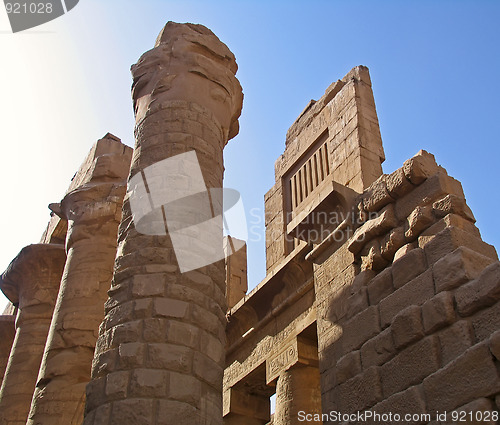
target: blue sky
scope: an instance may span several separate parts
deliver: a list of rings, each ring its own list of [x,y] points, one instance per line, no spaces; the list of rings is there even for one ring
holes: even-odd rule
[[[38,241],[49,217],[47,204],[59,201],[75,171],[94,142],[109,131],[133,147],[133,116],[130,95],[130,67],[143,52],[151,48],[159,31],[168,20],[206,24],[235,53],[239,67],[238,76],[245,94],[240,134],[228,144],[225,152],[226,186],[240,190],[247,211],[256,208],[263,212],[263,195],[274,184],[274,162],[283,151],[286,131],[310,99],[318,99],[331,82],[343,77],[353,67],[360,64],[369,66],[387,160],[382,167],[390,173],[421,148],[433,153],[449,174],[461,181],[469,204],[474,212],[484,239],[500,248],[500,238],[496,222],[500,204],[497,192],[500,149],[500,69],[499,41],[500,2],[494,1],[232,1],[175,1],[81,0],[77,7],[61,18],[24,33],[10,34],[6,13],[0,9],[0,51],[2,55],[0,82],[3,101],[0,110],[2,157],[0,177],[4,183],[0,221],[3,227],[0,254],[0,269],[4,269],[22,247]],[[260,231],[261,238],[251,235],[248,250],[250,287],[255,286],[265,275],[264,228],[250,217],[251,225]]]

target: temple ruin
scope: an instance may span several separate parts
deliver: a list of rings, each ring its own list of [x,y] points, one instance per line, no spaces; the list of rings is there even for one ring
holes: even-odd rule
[[[420,151],[391,174],[383,174],[382,164],[385,158],[368,68],[359,65],[330,85],[319,100],[310,102],[287,132],[284,152],[275,163],[275,185],[265,194],[266,278],[247,294],[246,245],[222,234],[224,206],[222,202],[223,148],[237,133],[243,98],[234,55],[211,31],[200,25],[167,23],[152,48],[132,67],[136,146],[132,150],[110,133],[95,143],[60,201],[50,205],[51,217],[40,241],[22,249],[0,278],[0,288],[11,303],[0,319],[0,425],[252,425],[404,423],[409,424],[497,423],[500,405],[500,264],[495,248],[483,241],[460,184],[427,151]],[[277,405],[271,415],[271,397]]]

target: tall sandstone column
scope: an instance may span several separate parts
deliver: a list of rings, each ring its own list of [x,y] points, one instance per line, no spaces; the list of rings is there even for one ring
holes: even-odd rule
[[[0,318],[0,387],[2,382],[3,378],[10,354],[10,353],[15,335],[15,315],[1,315]]]
[[[275,425],[298,425],[305,422],[301,418],[299,412],[314,415],[322,415],[321,402],[320,377],[318,367],[296,365],[282,372],[278,379],[276,389],[276,405],[273,423]],[[306,423],[319,425],[324,422],[312,420]]]
[[[88,386],[85,425],[123,424],[172,425],[222,424],[222,380],[224,363],[225,325],[225,273],[223,260],[182,274],[178,264],[179,252],[175,252],[170,233],[162,235],[139,234],[131,208],[130,198],[136,189],[130,183],[120,227],[115,272],[95,354],[91,382]],[[205,185],[209,188],[221,188],[223,175],[223,149],[228,140],[237,134],[242,102],[241,86],[235,77],[237,67],[233,53],[210,31],[201,25],[168,23],[161,32],[153,49],[144,54],[133,68],[133,96],[136,118],[136,145],[129,179],[141,173],[143,177],[151,171],[146,168],[175,155],[194,151],[199,162]],[[164,181],[170,189],[178,189],[183,181]],[[212,241],[213,248],[222,250],[222,230],[219,239]],[[192,237],[193,247],[204,235],[194,233]],[[187,215],[196,215],[199,211],[186,211]],[[167,222],[171,218],[161,210]]]
[[[100,324],[104,317],[104,306],[111,283],[116,252],[116,242],[131,155],[131,150],[110,134],[94,146],[83,169],[87,169],[80,186],[70,191],[59,204],[50,205],[53,211],[68,221],[68,230],[66,240],[67,259],[49,333],[27,424],[32,425],[78,425],[82,424],[85,401],[85,388],[90,379],[92,361]]]
[[[24,425],[27,419],[48,332],[66,258],[64,245],[42,244],[36,244],[25,247],[11,263],[0,279],[0,288],[11,302],[19,306],[16,321],[16,333],[0,391],[0,424],[5,425]]]

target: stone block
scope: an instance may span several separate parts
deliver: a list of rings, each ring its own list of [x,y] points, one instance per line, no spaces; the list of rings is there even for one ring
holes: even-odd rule
[[[117,347],[121,344],[131,342],[139,341],[142,329],[142,321],[138,320],[135,321],[126,323],[116,326],[111,329],[110,340],[110,345],[113,347]]]
[[[127,392],[130,375],[130,371],[122,371],[118,372],[111,373],[106,376],[106,386],[105,390],[106,398],[110,400],[122,399],[127,397]]]
[[[145,342],[164,342],[167,334],[167,329],[168,321],[164,318],[151,318],[143,320],[143,329],[142,334]],[[140,339],[136,337],[136,339],[128,342],[136,341]]]
[[[145,364],[148,368],[155,369],[163,369],[174,370],[185,373],[191,372],[193,360],[193,352],[190,348],[183,346],[165,343],[151,343],[147,345],[147,351],[148,355]]]
[[[382,300],[379,305],[380,307],[380,311],[381,325],[384,327],[391,323],[393,318],[402,310],[409,305],[421,305],[434,296],[434,284],[431,270],[426,271],[409,282],[404,286],[394,292]]]
[[[462,188],[459,182],[452,178],[441,172],[438,172],[430,177],[408,194],[396,201],[395,208],[396,217],[400,220],[404,220],[419,206],[430,205],[435,201],[440,199],[448,194],[453,194],[460,197],[464,197]]]
[[[394,202],[394,199],[390,195],[387,189],[385,181],[386,176],[382,175],[373,183],[367,188],[363,194],[363,204],[366,211],[373,212],[378,211],[389,203]]]
[[[377,217],[367,221],[359,228],[356,231],[348,243],[348,250],[357,255],[367,243],[375,237],[379,236],[398,225],[394,215],[394,208],[392,204],[385,207]]]
[[[348,321],[343,325],[342,346],[343,353],[347,353],[353,350],[359,349],[364,342],[376,335],[380,332],[380,327],[378,310],[376,306],[371,306]]]
[[[439,260],[459,247],[464,246],[482,255],[493,259],[494,260],[498,260],[497,254],[495,248],[461,229],[453,227],[448,227],[427,241],[423,247],[426,255],[428,265],[436,263]],[[419,246],[420,244],[420,237],[419,239]]]
[[[192,348],[198,348],[200,345],[200,330],[195,326],[191,325],[187,323],[179,322],[173,320],[168,323],[168,329],[166,332],[166,338],[167,342],[170,342],[175,344],[182,345]],[[165,335],[163,340],[157,341],[151,341],[154,342],[165,342]]]
[[[110,425],[137,424],[149,424],[153,423],[153,399],[129,398],[128,399],[115,401],[112,405],[112,411]]]
[[[106,383],[106,377],[99,377],[93,379],[87,384],[86,391],[86,401],[87,411],[94,410],[96,407],[101,405],[103,401],[107,399],[105,391]]]
[[[396,393],[406,389],[413,385],[418,384],[424,379],[436,371],[440,365],[439,357],[440,353],[438,340],[436,336],[430,336],[408,347],[388,362],[381,367],[381,375],[383,394],[386,398]]]
[[[145,352],[145,344],[135,342],[129,343],[120,344],[119,349],[118,347],[119,358],[118,362],[121,369],[127,369],[135,367],[139,367],[143,365]]]
[[[406,244],[405,234],[404,227],[400,226],[390,231],[381,239],[380,244],[380,251],[383,258],[388,261],[392,261],[396,253],[402,246]]]
[[[427,334],[433,333],[433,332],[454,322],[455,318],[455,313],[453,299],[453,295],[449,292],[441,292],[423,304],[422,311],[424,330]]]
[[[362,346],[360,351],[361,355],[361,362],[363,369],[367,369],[372,366],[380,366],[386,362],[394,355],[396,351],[392,337],[392,333],[390,328],[387,328],[376,336],[368,341]]]
[[[393,262],[397,261],[398,260],[407,254],[414,249],[418,248],[418,245],[414,242],[412,243],[408,243],[399,248],[394,255]]]
[[[132,295],[135,297],[145,297],[160,296],[164,294],[165,288],[165,280],[163,276],[153,275],[136,275],[132,277]]]
[[[198,411],[195,407],[188,403],[171,400],[159,400],[157,418],[155,423],[158,425],[170,425],[184,422],[186,418],[196,418],[198,415]],[[193,425],[202,425],[202,420],[200,417],[199,421],[194,420]]]
[[[154,301],[153,315],[156,316],[165,317],[182,318],[186,317],[187,312],[188,308],[188,303],[184,301],[174,299],[164,298],[156,298]]]
[[[371,367],[362,373],[338,386],[337,389],[338,404],[339,410],[343,413],[352,413],[366,409],[381,400],[382,395],[379,372],[377,367]]]
[[[392,266],[393,285],[396,289],[400,288],[413,279],[425,271],[426,271],[427,267],[424,251],[419,248],[412,250],[394,262]]]
[[[392,268],[386,268],[370,281],[367,287],[369,305],[376,305],[383,299],[394,291],[392,273]]]
[[[421,184],[429,177],[443,169],[438,166],[433,155],[424,150],[420,150],[415,156],[406,161],[403,165],[402,169],[406,177],[412,184],[417,185]]]
[[[439,218],[444,217],[449,214],[455,214],[460,216],[473,223],[476,221],[474,216],[471,210],[467,204],[464,198],[455,195],[449,194],[443,198],[433,203],[432,207],[435,215]]]
[[[361,366],[360,351],[354,351],[345,355],[338,360],[335,367],[336,371],[336,381],[339,385],[352,378],[361,372]]]
[[[475,341],[477,342],[485,340],[489,338],[491,334],[497,331],[500,327],[500,302],[498,302],[490,307],[482,310],[473,315],[470,319],[474,331]]]
[[[156,369],[135,369],[131,372],[130,389],[130,396],[135,397],[142,397],[146,398],[150,397],[155,398],[160,398],[166,396],[168,380],[168,372]]]
[[[475,345],[469,349],[458,358],[445,366],[445,367],[427,378],[423,382],[424,391],[427,402],[428,413],[434,413],[437,411],[449,411],[480,397],[489,397],[494,395],[500,391],[500,382],[495,364],[487,345],[483,343]]]
[[[422,232],[433,224],[435,219],[433,215],[432,208],[428,206],[417,206],[408,217],[406,221],[406,227],[405,236],[408,241],[414,241]]]
[[[423,329],[421,308],[418,306],[412,305],[402,311],[395,316],[390,327],[394,344],[397,349],[400,349],[411,344],[420,339],[424,336],[424,329]]]
[[[420,234],[419,240],[422,246],[424,246],[426,242],[432,239],[432,237],[448,227],[455,227],[460,229],[478,238],[482,238],[478,228],[471,221],[467,220],[459,215],[453,214],[449,214],[439,220]]]
[[[374,239],[366,244],[361,252],[362,258],[361,266],[361,270],[370,270],[379,271],[384,269],[390,263],[382,257],[380,247],[380,239]]]
[[[203,354],[199,352],[195,352],[193,359],[193,369],[194,375],[211,386],[216,390],[219,391],[220,389],[221,382],[224,372],[220,365],[216,364],[214,361]]]
[[[482,255],[466,247],[459,247],[454,251],[437,261],[433,266],[433,272],[436,289],[437,292],[453,289],[478,277],[485,268],[495,260]]]
[[[387,399],[375,405],[371,410],[380,415],[400,415],[401,418],[405,418],[406,415],[421,415],[421,417],[426,414],[426,409],[425,400],[424,400],[419,387],[413,386],[405,391],[393,395]],[[423,423],[420,421],[405,421],[405,425],[415,425]],[[381,423],[373,421],[373,425]]]
[[[500,360],[500,330],[491,335],[489,342],[489,347],[491,352],[495,357],[498,360]]]
[[[495,262],[486,268],[477,279],[459,288],[455,293],[455,297],[458,313],[462,316],[468,316],[479,310],[494,304],[500,299],[500,262]]]
[[[441,356],[442,366],[443,366],[454,360],[473,345],[473,332],[471,324],[468,321],[462,320],[444,329],[437,334],[440,343],[441,351]]]
[[[170,372],[169,375],[168,397],[174,400],[188,403],[194,406],[199,407],[201,399],[201,389],[202,391],[201,383],[198,379],[192,376],[174,372]]]
[[[387,190],[390,196],[395,199],[402,197],[413,190],[414,186],[408,179],[405,175],[403,168],[399,168],[385,178]]]
[[[343,317],[344,320],[348,320],[358,314],[365,310],[369,306],[368,301],[367,292],[367,288],[363,287],[364,288],[360,288],[358,292],[348,297],[346,303],[344,311],[345,311],[345,315]]]

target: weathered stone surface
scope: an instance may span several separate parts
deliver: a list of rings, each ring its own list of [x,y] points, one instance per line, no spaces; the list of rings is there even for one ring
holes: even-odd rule
[[[373,338],[369,340],[362,346],[360,351],[361,355],[361,362],[364,370],[372,366],[379,366],[388,361],[396,352],[396,351],[392,337],[392,333],[390,328],[386,328],[386,329]]]
[[[321,394],[319,384],[320,377],[318,369],[313,367],[302,367],[294,366],[281,374],[278,380],[276,388],[276,408],[273,420],[273,424],[282,425],[299,422],[299,412],[321,413]],[[323,421],[312,421],[313,424],[319,424]]]
[[[490,352],[486,344],[479,344],[467,350],[467,351],[454,361],[450,363],[445,367],[428,377],[423,382],[425,396],[429,413],[434,413],[437,411],[449,411],[479,397],[487,397],[496,394],[500,389],[500,383],[494,363]]]
[[[348,246],[349,250],[355,254],[359,253],[361,250],[371,239],[384,233],[388,230],[396,226],[397,222],[395,218],[393,205],[391,204],[384,209],[377,217],[367,221],[361,227],[357,229],[350,241]]]
[[[439,357],[439,346],[437,337],[430,336],[407,348],[381,367],[381,372],[382,385],[384,397],[388,397],[393,394],[420,383],[426,377],[438,370],[440,366]]]
[[[461,320],[437,333],[440,342],[442,367],[458,357],[474,344],[473,330],[471,324],[465,320]]]
[[[484,256],[466,247],[460,247],[448,254],[436,262],[433,266],[433,272],[436,288],[436,292],[453,289],[478,277],[481,272],[490,264],[495,261],[489,257]]]
[[[476,221],[474,216],[472,212],[466,203],[465,199],[461,197],[451,194],[449,194],[443,198],[433,203],[432,207],[435,214],[438,218],[444,217],[449,214],[455,214],[461,216],[466,219],[473,223]]]
[[[381,388],[379,371],[377,367],[371,367],[362,373],[351,379],[343,384],[338,386],[338,394],[337,392],[339,410],[343,413],[352,413],[363,410],[374,405],[376,403],[382,399],[382,388]]]
[[[0,388],[3,379],[4,373],[6,368],[15,334],[15,315],[4,315],[6,314],[0,316]]]
[[[375,305],[379,303],[382,299],[389,295],[394,291],[392,270],[391,268],[387,268],[370,281],[367,287],[369,301],[370,305]]]
[[[382,327],[391,323],[393,318],[403,309],[410,304],[421,305],[426,301],[434,296],[434,285],[431,271],[428,270],[409,282],[404,286],[385,298],[380,303],[380,315]]]
[[[407,243],[406,241],[404,228],[405,227],[401,226],[391,230],[380,242],[381,248],[381,254],[384,259],[388,261],[392,261],[396,253],[401,247]]]
[[[441,292],[425,303],[422,307],[422,312],[424,329],[427,334],[432,333],[438,329],[439,329],[454,322],[455,318],[455,314],[453,300],[453,295],[449,292]]]
[[[435,220],[430,206],[418,206],[408,217],[406,221],[406,227],[405,236],[407,241],[412,241],[416,239],[423,231],[433,224],[434,220]]]
[[[354,351],[347,354],[338,360],[336,364],[336,383],[341,384],[361,372],[361,366],[360,351]]]
[[[456,291],[455,296],[458,311],[461,316],[467,316],[482,308],[495,304],[500,298],[500,262],[495,262],[486,268],[477,279],[463,286]]]
[[[385,180],[387,189],[389,195],[395,199],[402,197],[408,193],[413,190],[414,186],[406,176],[403,168],[400,168],[395,171],[389,175],[387,175]]]
[[[424,330],[422,322],[422,309],[417,306],[409,306],[396,315],[390,327],[394,344],[397,349],[400,349],[420,339],[424,336]]]
[[[198,223],[210,218],[198,207],[191,206],[180,214],[174,211],[162,213],[157,205],[153,211],[160,212],[157,221],[151,221],[160,230],[153,235],[140,233],[142,229],[134,219],[130,197],[140,192],[141,188],[130,184],[123,208],[118,240],[118,251],[112,288],[107,303],[109,307],[102,328],[112,330],[138,322],[138,332],[125,333],[121,343],[146,343],[144,365],[139,367],[127,362],[130,377],[127,396],[121,395],[114,401],[108,424],[127,422],[141,424],[152,423],[154,401],[162,398],[162,411],[168,415],[159,421],[192,424],[203,418],[205,423],[217,424],[222,422],[222,377],[224,362],[224,332],[226,307],[224,258],[196,270],[181,273],[180,260],[193,257],[194,253],[174,250],[172,225]],[[182,153],[194,152],[206,189],[222,188],[223,167],[222,152],[226,143],[238,133],[238,120],[242,105],[241,87],[235,76],[237,66],[233,54],[211,31],[201,25],[169,23],[161,32],[153,49],[145,53],[132,68],[134,81],[132,91],[136,122],[136,145],[129,176],[146,176],[148,190],[154,200],[158,190],[166,185],[180,193],[195,180],[182,169],[168,181],[156,164]],[[195,249],[223,252],[222,229],[219,240],[205,240],[203,230],[187,235]],[[87,408],[85,425],[101,423],[99,409]],[[170,400],[176,406],[186,405],[184,417],[164,411]],[[137,404],[137,410],[126,421],[123,411],[133,408],[132,400]],[[100,351],[96,350],[93,371],[100,370]],[[210,205],[216,211],[222,207],[214,197]],[[168,232],[163,220],[163,214],[169,217]],[[110,402],[104,397],[99,406]],[[140,281],[130,276],[141,274]],[[152,209],[147,200],[144,207]]]
[[[0,288],[9,299],[19,307],[15,325],[16,333],[0,390],[0,423],[7,425],[22,424],[26,423],[48,332],[53,311],[66,258],[64,246],[49,244],[38,244],[25,247],[11,263],[0,278]]]
[[[42,362],[27,425],[33,425],[46,421],[56,424],[66,424],[73,420],[83,420],[83,407],[85,396],[85,384],[89,381],[93,355],[97,339],[97,330],[104,317],[103,306],[110,288],[116,250],[116,241],[121,209],[132,151],[110,134],[96,143],[91,152],[96,152],[91,168],[81,178],[85,183],[69,192],[60,203],[52,206],[53,211],[68,221],[68,231],[66,241],[67,260]],[[65,406],[64,412],[60,412],[59,406],[64,400]]]
[[[394,261],[392,266],[393,286],[397,289],[403,286],[408,282],[422,273],[427,269],[426,259],[422,249],[417,248],[409,251],[407,254]]]
[[[463,198],[463,191],[459,182],[442,172],[438,172],[428,178],[413,190],[403,197],[397,200],[395,206],[395,211],[396,215],[399,220],[404,220],[419,206],[431,205],[434,202],[449,194],[452,194]]]
[[[427,262],[430,266],[449,253],[462,246],[466,247],[482,255],[490,258],[494,260],[498,260],[498,256],[494,247],[484,242],[480,239],[475,237],[469,233],[456,227],[448,227],[429,239],[422,236],[419,239],[419,243],[420,247],[423,247],[426,254]],[[421,238],[424,238],[423,243],[421,243]]]
[[[433,155],[424,150],[420,150],[415,156],[405,162],[402,168],[404,173],[406,177],[411,183],[415,185],[419,185],[429,177],[433,175],[438,172],[440,168],[437,164]]]

